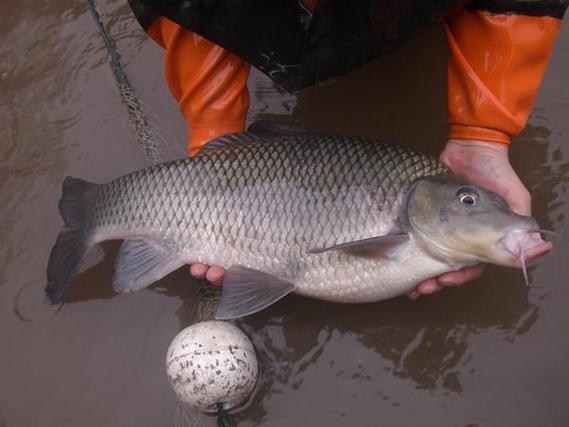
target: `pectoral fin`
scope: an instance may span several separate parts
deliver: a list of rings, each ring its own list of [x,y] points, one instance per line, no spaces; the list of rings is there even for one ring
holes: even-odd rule
[[[293,291],[294,285],[269,274],[237,265],[229,268],[226,273],[223,284],[221,302],[218,308],[215,318],[219,320],[227,320],[242,317],[259,311],[271,305]]]
[[[393,234],[344,243],[325,248],[316,248],[309,251],[309,253],[318,254],[330,251],[342,251],[351,255],[375,259],[380,258],[393,259],[397,253],[410,239],[408,233],[401,233],[399,234]]]
[[[113,287],[116,292],[122,293],[134,291],[142,289],[162,278],[173,271],[184,265],[184,261],[177,256],[166,249],[144,239],[126,239],[121,246],[115,266],[115,273],[113,279]]]

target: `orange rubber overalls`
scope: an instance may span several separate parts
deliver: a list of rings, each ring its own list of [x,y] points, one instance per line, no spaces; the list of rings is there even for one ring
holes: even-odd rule
[[[564,2],[514,1],[476,1],[453,12],[444,19],[443,25],[450,51],[448,67],[448,105],[450,128],[449,139],[467,139],[506,143],[524,128],[548,61],[566,6]],[[249,101],[247,82],[250,67],[244,60],[193,32],[185,29],[164,17],[158,17],[147,28],[147,33],[165,49],[165,70],[168,84],[188,125],[188,154],[193,155],[207,142],[221,134],[244,131]]]

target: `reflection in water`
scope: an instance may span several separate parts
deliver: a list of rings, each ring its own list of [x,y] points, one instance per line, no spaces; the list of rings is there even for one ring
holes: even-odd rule
[[[0,234],[0,425],[76,426],[172,425],[177,407],[163,371],[164,354],[171,339],[184,326],[211,315],[218,295],[188,285],[187,271],[181,268],[144,292],[116,296],[110,287],[119,241],[103,244],[104,259],[77,276],[66,299],[65,309],[48,321],[22,322],[14,313],[14,302],[26,284],[43,281],[47,257],[61,224],[56,205],[63,176],[70,174],[100,183],[147,164],[124,124],[124,112],[98,35],[82,3],[65,0],[36,4],[28,1],[5,7],[0,19],[3,42],[0,52],[0,139]],[[569,249],[566,239],[556,243],[558,253],[530,270],[533,286],[526,290],[520,271],[491,267],[477,283],[413,302],[403,298],[373,304],[353,305],[334,304],[290,296],[271,308],[236,322],[254,342],[262,372],[254,394],[243,410],[232,417],[240,426],[341,425],[532,425],[565,426],[569,416],[565,403],[569,381],[565,363],[569,348],[567,299],[569,275],[562,256]],[[252,105],[248,121],[275,116],[317,128],[376,137],[438,153],[446,135],[445,96],[445,50],[440,29],[433,28],[395,53],[350,74],[291,96],[275,88],[264,76],[253,72],[250,82]],[[529,126],[512,146],[512,160],[533,194],[534,214],[542,226],[566,234],[567,181],[569,172],[566,116],[569,106],[564,76],[569,59],[569,30],[563,31]],[[113,36],[132,81],[145,102],[161,112],[160,119],[182,141],[185,127],[163,82],[162,55],[138,29],[124,1],[112,0],[99,4],[105,24]],[[205,425],[213,425],[213,418],[204,418]]]
[[[517,272],[495,268],[486,274],[497,282],[510,283],[507,289],[496,290],[482,284],[459,290],[451,290],[435,298],[428,298],[415,302],[402,298],[379,303],[354,306],[327,303],[297,298],[292,298],[252,317],[241,320],[240,325],[253,340],[256,348],[263,356],[263,397],[279,391],[279,384],[291,385],[293,390],[302,384],[302,374],[311,364],[323,362],[319,359],[330,341],[348,335],[354,337],[358,343],[380,357],[389,374],[414,383],[416,388],[462,393],[461,375],[467,372],[470,355],[469,336],[487,330],[496,330],[513,340],[516,335],[525,333],[537,319],[537,308],[527,301],[521,277],[516,281]],[[365,366],[363,372],[371,367]]]
[[[45,281],[38,281],[34,282],[30,282],[21,287],[15,296],[14,307],[14,315],[20,320],[24,322],[45,322],[59,314],[64,307],[64,303],[56,304],[51,304],[47,303],[44,289],[45,285]]]
[[[564,207],[566,203],[563,196],[566,191],[569,180],[569,165],[561,146],[565,141],[555,138],[552,133],[545,125],[549,120],[541,115],[538,108],[536,114],[532,117],[532,121],[526,128],[524,132],[519,138],[512,151],[512,161],[521,170],[526,171],[527,180],[532,197],[533,214],[538,217],[547,219],[541,226],[546,229],[554,230],[564,225]]]
[[[297,107],[297,96],[279,88],[266,76],[255,68],[252,68],[249,79],[248,87],[250,94],[251,102],[251,106],[248,113],[248,122],[251,122],[261,115],[289,116],[292,115]]]

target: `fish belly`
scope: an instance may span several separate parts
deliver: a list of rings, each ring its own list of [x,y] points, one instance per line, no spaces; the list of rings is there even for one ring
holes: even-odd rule
[[[413,243],[410,243],[403,253],[393,260],[387,259],[374,260],[338,253],[321,262],[316,261],[308,262],[306,271],[300,275],[295,283],[295,292],[301,295],[323,300],[346,303],[359,303],[383,300],[404,294],[412,290],[417,284],[431,277],[435,277],[452,269],[449,265],[441,262],[431,257]]]

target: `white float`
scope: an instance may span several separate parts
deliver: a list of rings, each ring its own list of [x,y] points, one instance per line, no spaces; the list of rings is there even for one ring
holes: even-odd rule
[[[237,327],[225,321],[205,321],[187,327],[176,336],[168,348],[166,363],[168,377],[171,385],[179,400],[195,407],[204,412],[215,412],[217,403],[223,404],[223,409],[228,410],[242,404],[248,397],[254,388],[258,374],[258,365],[253,345],[246,335]]]

